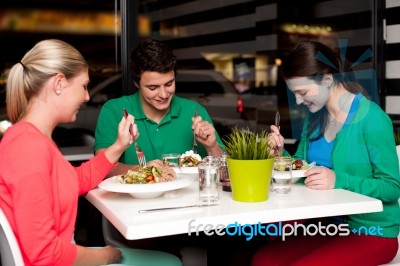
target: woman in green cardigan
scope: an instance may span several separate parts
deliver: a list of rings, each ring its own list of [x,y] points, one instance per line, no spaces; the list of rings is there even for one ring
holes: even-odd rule
[[[392,123],[387,114],[377,105],[366,98],[363,87],[353,79],[350,63],[330,48],[318,42],[300,42],[285,60],[282,69],[289,90],[294,93],[297,104],[304,104],[308,109],[300,143],[294,157],[309,162],[315,161],[318,166],[310,169],[305,173],[305,185],[311,189],[323,190],[341,188],[381,200],[383,204],[383,212],[352,215],[330,219],[328,223],[341,223],[348,224],[348,236],[333,235],[297,236],[285,241],[274,241],[257,252],[252,261],[252,266],[263,265],[336,265],[377,265],[389,262],[394,258],[398,249],[398,241],[400,218],[400,210],[398,201],[400,193],[399,165],[395,147]],[[269,137],[269,141],[283,152],[283,139],[277,127],[271,126],[272,132]]]

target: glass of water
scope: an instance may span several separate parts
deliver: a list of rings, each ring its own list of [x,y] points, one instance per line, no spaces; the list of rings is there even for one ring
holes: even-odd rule
[[[198,165],[199,181],[199,201],[205,203],[210,203],[218,201],[219,197],[218,190],[219,164],[212,162],[203,162]]]
[[[167,164],[172,167],[179,167],[179,163],[180,157],[181,155],[177,153],[171,153],[167,154],[163,154],[162,156],[162,160],[164,164]]]
[[[290,157],[283,157],[277,156],[274,160],[274,167],[272,175],[272,190],[277,194],[287,194],[291,192],[292,167],[292,158]]]

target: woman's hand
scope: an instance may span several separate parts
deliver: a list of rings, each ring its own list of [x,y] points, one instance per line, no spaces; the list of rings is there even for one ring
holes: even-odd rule
[[[120,262],[122,258],[121,251],[111,246],[108,245],[103,248],[104,252],[106,252],[107,261],[106,265],[107,264],[119,263]]]
[[[306,178],[305,181],[306,186],[312,189],[322,190],[329,189],[333,189],[335,184],[336,177],[335,172],[328,168],[320,166],[316,166],[318,167],[313,167],[306,171],[305,174]]]
[[[138,138],[139,134],[137,127],[137,126],[134,122],[134,118],[133,116],[129,114],[126,118],[123,117],[120,122],[118,126],[118,136],[116,142],[117,142],[123,147],[128,148],[130,144],[131,144]]]
[[[122,257],[121,251],[113,247],[108,245],[104,247],[100,248],[93,248],[85,247],[77,245],[77,255],[73,264],[73,266],[81,265],[92,266],[97,265],[101,265],[119,263]]]
[[[122,154],[139,135],[137,127],[134,123],[134,118],[132,115],[128,115],[127,118],[123,117],[118,125],[118,135],[116,141],[110,146],[105,150],[105,154],[109,161],[113,163],[116,163]]]
[[[284,138],[280,133],[279,128],[274,125],[271,125],[271,133],[268,134],[267,141],[270,147],[272,147],[275,149],[271,149],[270,153],[274,154],[277,149],[280,155],[281,153],[282,155],[284,148]]]

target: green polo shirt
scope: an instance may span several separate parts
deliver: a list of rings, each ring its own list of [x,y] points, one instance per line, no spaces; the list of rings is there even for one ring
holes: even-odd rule
[[[149,161],[162,158],[162,154],[171,153],[183,153],[192,149],[193,143],[192,118],[197,109],[202,119],[212,123],[210,116],[204,107],[197,102],[174,96],[171,102],[171,109],[159,124],[146,117],[143,111],[140,101],[139,93],[134,94],[110,100],[103,105],[98,119],[95,134],[95,142],[94,149],[96,150],[108,147],[114,143],[117,137],[118,125],[122,118],[123,114],[122,109],[125,108],[128,112],[134,116],[140,134],[137,142],[144,152],[147,161]],[[131,145],[120,158],[119,162],[127,164],[138,164],[137,158],[134,145]],[[199,143],[198,152],[203,158],[207,155],[204,147]],[[221,147],[225,147],[217,133],[217,141]]]

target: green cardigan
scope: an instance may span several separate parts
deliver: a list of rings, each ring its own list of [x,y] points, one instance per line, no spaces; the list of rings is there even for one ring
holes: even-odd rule
[[[383,237],[397,237],[399,233],[400,219],[400,210],[398,201],[400,194],[399,162],[396,151],[393,130],[392,122],[386,113],[377,105],[364,97],[361,97],[359,106],[351,120],[340,131],[336,137],[334,148],[331,156],[332,164],[332,169],[336,175],[335,189],[344,189],[375,198],[381,200],[383,204],[383,211],[376,213],[359,214],[346,216],[351,230],[363,226],[367,228],[375,226],[383,228]],[[308,118],[307,116],[303,129],[302,138],[294,158],[301,159],[307,160],[307,150],[310,140],[305,137]]]

